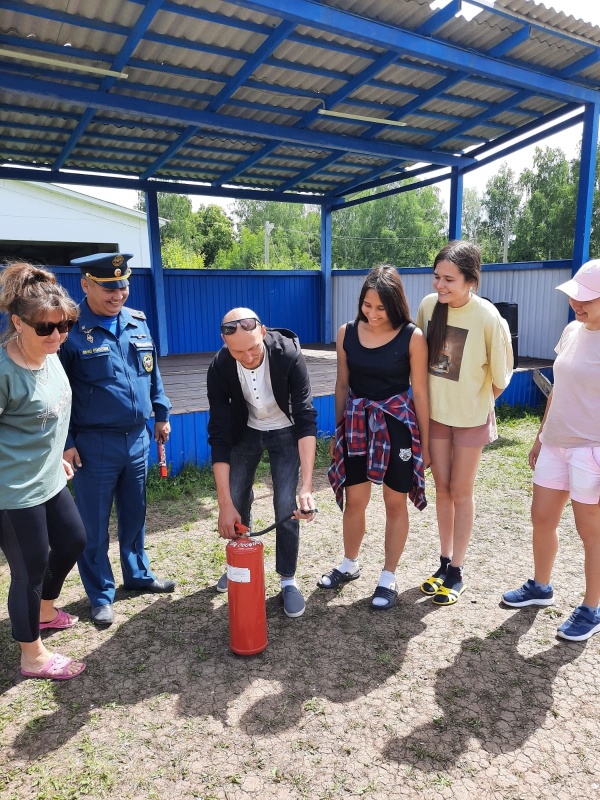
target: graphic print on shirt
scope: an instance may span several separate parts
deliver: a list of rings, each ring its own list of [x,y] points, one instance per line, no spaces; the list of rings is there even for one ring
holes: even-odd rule
[[[429,366],[429,373],[433,375],[455,381],[459,380],[461,367],[468,330],[448,325],[446,329],[446,339],[437,359],[434,360]]]

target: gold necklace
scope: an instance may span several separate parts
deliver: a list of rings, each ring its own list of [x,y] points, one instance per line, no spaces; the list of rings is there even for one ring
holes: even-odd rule
[[[25,355],[24,349],[19,337],[17,334],[17,343],[26,366],[31,375],[34,377],[35,381],[41,385],[47,385],[49,381],[49,374],[47,360],[45,357],[42,367],[38,370],[34,371],[30,366]]]

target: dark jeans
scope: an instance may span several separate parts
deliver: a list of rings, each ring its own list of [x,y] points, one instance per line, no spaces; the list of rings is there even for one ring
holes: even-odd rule
[[[273,482],[273,501],[276,520],[290,516],[297,507],[296,495],[298,486],[300,465],[297,438],[294,428],[290,427],[269,431],[260,431],[247,427],[240,441],[232,447],[230,465],[230,490],[233,503],[242,518],[242,523],[250,527],[251,517],[251,506],[254,498],[252,486],[257,468],[264,451],[268,453],[270,461],[270,470]],[[295,520],[288,520],[276,528],[276,571],[283,577],[291,577],[295,574],[299,547],[299,522]]]
[[[28,508],[7,510],[0,513],[0,546],[10,567],[11,583],[8,598],[8,605],[13,637],[20,642],[31,643],[39,637],[40,599],[51,600],[58,598],[64,582],[85,545],[85,530],[69,490],[65,487],[56,495],[42,504]]]

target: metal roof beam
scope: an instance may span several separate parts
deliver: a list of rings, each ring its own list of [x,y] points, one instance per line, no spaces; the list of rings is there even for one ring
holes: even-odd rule
[[[419,27],[419,34],[426,36],[431,35],[449,21],[460,11],[462,4],[462,0],[451,0],[446,6],[436,11],[429,20]]]
[[[524,26],[524,27],[513,33],[497,45],[489,50],[487,54],[488,56],[496,58],[501,58],[513,49],[529,39],[530,33],[530,26]]]
[[[249,76],[253,74],[257,67],[264,62],[287,37],[295,27],[295,23],[284,23],[280,24],[277,28],[263,43],[221,90],[209,103],[206,110],[216,112],[237,90]],[[172,143],[144,174],[142,178],[149,178],[177,153],[186,143],[198,133],[199,129],[193,126],[182,133],[177,141]]]
[[[146,181],[108,176],[100,174],[14,167],[0,167],[0,179],[32,181],[39,183],[58,183],[67,185],[92,186],[127,189],[137,191],[153,191],[236,199],[273,200],[304,204],[308,203],[320,205],[324,200],[320,195],[298,194],[281,195],[277,192],[257,189],[245,189],[237,187],[215,189],[210,186],[196,183],[155,180]]]
[[[432,61],[452,69],[464,69],[469,72],[516,86],[570,102],[577,99],[582,103],[597,102],[600,97],[599,91],[538,72],[533,69],[509,64],[440,40],[435,40],[374,20],[370,20],[318,3],[314,0],[294,0],[293,5],[287,0],[238,0],[237,5],[324,30],[401,53]]]
[[[533,129],[534,123],[524,126],[515,133],[509,134],[468,152],[470,156],[485,154],[485,152],[511,142],[518,136],[519,141],[488,156],[481,159],[463,170],[463,173],[471,172],[481,167],[510,155],[514,152],[543,140],[550,136],[581,123],[584,117],[583,112],[542,131],[537,130],[533,135],[524,139],[520,138],[528,131]],[[357,182],[352,186],[344,185],[342,196],[368,190],[388,184],[393,181],[404,180],[441,169],[434,166],[425,166],[416,169],[377,179],[364,183]],[[436,178],[437,182],[451,177],[451,172],[446,172]],[[562,110],[549,115],[554,119],[561,117],[566,113]],[[573,109],[577,107],[573,105]]]
[[[594,49],[594,51],[586,56],[579,59],[570,65],[560,71],[560,75],[566,78],[569,78],[596,64],[600,61],[600,49]]]
[[[327,101],[331,105],[338,103],[366,81],[383,70],[398,58],[397,54],[384,54],[376,59],[367,67],[345,83],[344,87],[331,95],[323,98],[323,102]],[[224,177],[224,181],[230,180],[237,176],[252,166],[275,149],[276,144],[270,144],[259,153],[253,154],[241,168],[232,170]],[[318,107],[307,113],[303,123],[305,127],[318,118]],[[308,170],[304,172],[311,173]]]
[[[273,139],[279,142],[290,142],[313,148],[365,154],[373,157],[397,159],[411,159],[451,166],[466,166],[472,161],[468,157],[442,153],[433,153],[416,148],[381,141],[366,142],[356,137],[348,137],[316,131],[265,123],[260,121],[231,117],[174,105],[96,91],[91,91],[34,79],[25,79],[0,73],[0,85],[9,91],[39,96],[120,113],[126,117],[130,114],[145,117],[156,117],[240,135],[248,134],[264,139]]]
[[[3,0],[0,3],[0,8],[24,15],[63,23],[72,26],[83,27],[92,30],[127,36],[130,30],[124,26],[122,26],[110,23],[106,23],[101,20],[93,18],[87,18],[65,12],[57,11],[51,8],[36,6],[32,4],[25,3],[21,0]]]
[[[358,198],[348,201],[334,202],[331,206],[333,211],[351,207],[364,203],[413,190],[420,189],[447,179],[451,176],[449,172],[448,174],[421,180],[421,181],[405,185],[382,192],[376,193],[366,197]]]
[[[123,46],[110,65],[112,70],[121,71],[138,45],[162,5],[163,0],[148,0],[143,10],[133,26]],[[81,136],[87,127],[97,108],[87,108],[65,146],[55,162],[54,168],[60,170],[65,164]],[[111,77],[105,77],[102,82],[99,91],[108,93],[118,79]]]

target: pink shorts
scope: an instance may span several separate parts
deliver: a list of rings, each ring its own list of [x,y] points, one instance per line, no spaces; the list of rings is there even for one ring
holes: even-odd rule
[[[536,463],[533,479],[534,484],[547,488],[565,491],[569,492],[571,500],[585,504],[597,504],[600,500],[600,447],[561,448],[543,444]]]
[[[452,440],[454,445],[465,447],[481,447],[498,439],[495,415],[494,411],[491,410],[486,421],[483,425],[472,427],[462,427],[450,426],[430,419],[429,435],[431,439],[439,439]]]

